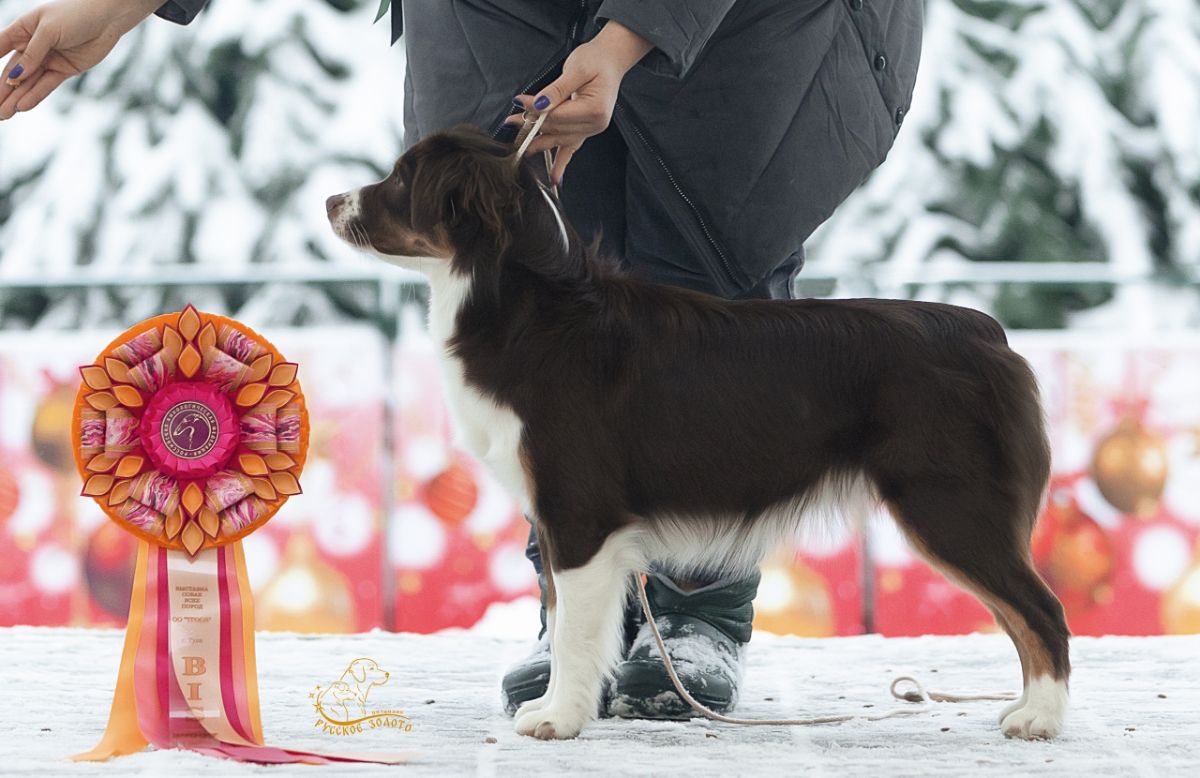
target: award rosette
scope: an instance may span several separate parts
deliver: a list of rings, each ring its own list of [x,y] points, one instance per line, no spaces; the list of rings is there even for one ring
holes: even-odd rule
[[[157,748],[182,748],[212,755],[260,763],[402,762],[410,755],[331,755],[265,746],[260,721],[255,660],[252,601],[240,539],[266,523],[299,488],[308,442],[308,418],[295,363],[289,362],[265,339],[233,319],[201,313],[189,305],[182,312],[155,317],[131,328],[107,346],[91,365],[83,366],[72,422],[74,452],[85,495],[94,499],[110,519],[140,539],[125,642],[109,722],[100,744],[76,760],[97,760],[139,752],[150,743]]]

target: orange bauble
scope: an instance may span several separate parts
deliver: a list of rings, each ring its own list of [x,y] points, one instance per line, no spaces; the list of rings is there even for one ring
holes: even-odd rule
[[[290,540],[279,568],[256,599],[256,624],[259,629],[308,633],[346,633],[354,631],[356,624],[356,607],[349,583],[343,575],[318,558],[312,541],[299,534]]]
[[[1052,492],[1052,498],[1035,531],[1032,547],[1036,566],[1056,592],[1071,604],[1081,605],[1095,602],[1112,576],[1115,566],[1115,555],[1112,541],[1107,532],[1093,519],[1082,511],[1064,491]]]
[[[762,576],[755,605],[753,629],[772,633],[816,637],[832,636],[835,630],[832,598],[827,581],[791,552],[779,552],[760,567]]]
[[[461,463],[454,463],[430,481],[426,487],[424,496],[427,507],[443,521],[453,525],[461,524],[475,508],[478,497],[478,488],[473,478]]]
[[[1165,487],[1168,471],[1166,445],[1161,437],[1145,429],[1140,420],[1131,415],[1125,415],[1119,422],[1115,430],[1102,439],[1095,450],[1091,468],[1093,477],[1101,493],[1108,502],[1124,513],[1141,518],[1150,517],[1157,508]]]

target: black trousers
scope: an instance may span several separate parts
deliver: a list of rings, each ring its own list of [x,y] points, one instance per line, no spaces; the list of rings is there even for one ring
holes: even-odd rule
[[[599,236],[602,251],[617,258],[627,270],[650,281],[715,294],[716,289],[661,203],[662,194],[653,190],[630,158],[624,141],[616,127],[611,125],[604,132],[587,140],[571,160],[560,188],[561,201],[567,217],[585,242]],[[762,299],[792,299],[793,281],[803,262],[801,253],[782,259],[776,269],[742,297]],[[531,528],[526,554],[540,576],[544,569],[534,532]],[[716,582],[717,576],[693,575],[690,582],[700,586]]]

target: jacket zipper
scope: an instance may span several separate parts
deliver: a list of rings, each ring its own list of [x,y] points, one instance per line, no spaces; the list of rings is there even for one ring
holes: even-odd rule
[[[625,119],[622,124],[630,129],[664,174],[679,197],[688,207],[712,249],[720,261],[719,267],[725,278],[734,290],[740,290],[742,286],[735,277],[730,261],[713,235],[706,221],[697,207],[680,186],[665,161],[642,131],[638,123],[628,116],[619,98],[613,113],[620,115]]]
[[[579,0],[579,12],[572,25],[569,37],[570,41],[577,44],[579,42],[576,37],[581,28],[581,23],[586,19],[587,13],[587,0]]]
[[[586,17],[586,0],[579,0],[579,6],[580,12],[576,17],[571,26],[566,43],[540,72],[520,88],[517,94],[526,94],[529,90],[540,82],[551,72],[562,64],[578,42],[576,38]],[[504,121],[512,114],[511,110],[507,110],[494,123],[490,134],[494,139],[504,127]]]
[[[519,89],[518,94],[524,94],[535,85],[542,80],[565,60],[565,55],[557,54],[536,76]],[[494,139],[504,127],[504,121],[513,114],[511,109],[506,109],[494,123],[490,134]]]

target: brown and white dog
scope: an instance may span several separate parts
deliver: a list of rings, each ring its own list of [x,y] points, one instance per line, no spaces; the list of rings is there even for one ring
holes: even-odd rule
[[[980,597],[1018,647],[1025,692],[1000,717],[1005,735],[1043,739],[1059,734],[1067,705],[1069,631],[1059,602],[1030,565],[1030,537],[1049,479],[1049,454],[1036,382],[1026,362],[1008,347],[1001,325],[979,312],[949,305],[883,300],[732,301],[644,282],[609,268],[583,246],[546,192],[532,162],[516,164],[510,149],[469,128],[459,128],[423,139],[402,157],[386,180],[327,200],[328,216],[338,236],[390,263],[425,273],[431,285],[430,327],[441,348],[449,398],[463,440],[534,516],[551,584],[548,607],[553,663],[548,692],[517,711],[516,731],[541,738],[573,738],[596,712],[603,678],[619,660],[621,617],[631,576],[654,561],[681,575],[697,569],[745,572],[817,506],[869,500],[885,505],[915,549],[952,580]]]

